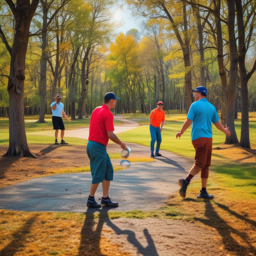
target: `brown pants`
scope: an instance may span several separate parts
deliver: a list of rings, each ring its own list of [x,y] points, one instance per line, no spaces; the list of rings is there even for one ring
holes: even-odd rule
[[[195,160],[195,165],[201,168],[202,168],[201,173],[201,178],[208,178],[209,174],[209,166],[211,165],[212,147],[212,138],[199,138],[193,141],[192,142],[192,143],[196,151]]]

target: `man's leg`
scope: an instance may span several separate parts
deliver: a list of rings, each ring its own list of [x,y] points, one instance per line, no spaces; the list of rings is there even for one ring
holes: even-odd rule
[[[105,198],[109,196],[110,181],[104,180],[102,183],[103,197]]]
[[[161,154],[159,154],[160,147],[162,139],[161,134],[160,128],[156,130],[156,138],[157,142],[156,151],[156,156],[161,156]]]
[[[179,191],[180,192],[180,196],[183,198],[187,197],[186,196],[186,193],[187,187],[189,184],[192,178],[201,171],[202,168],[194,164],[191,169],[187,177],[185,178],[187,179],[180,179],[178,183],[179,183],[180,187],[181,187]]]
[[[99,183],[95,184],[91,184],[90,193],[89,195],[92,197],[94,197],[99,184]]]
[[[58,129],[56,129],[55,132],[55,140],[59,139],[58,138]]]
[[[151,157],[154,157],[154,147],[156,139],[156,131],[154,127],[150,125],[150,129],[151,141],[150,146],[151,144]]]
[[[61,130],[61,140],[63,140],[64,136],[65,130]]]

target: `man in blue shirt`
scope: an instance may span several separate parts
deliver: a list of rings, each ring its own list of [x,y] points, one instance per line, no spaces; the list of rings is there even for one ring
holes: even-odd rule
[[[180,194],[182,198],[186,198],[186,193],[187,187],[192,179],[197,173],[201,172],[201,176],[202,188],[198,197],[199,198],[205,198],[212,199],[214,196],[207,193],[206,189],[208,176],[209,176],[209,166],[211,165],[212,145],[212,123],[221,131],[228,136],[232,136],[229,128],[222,125],[219,119],[218,114],[215,108],[212,104],[208,102],[206,98],[207,94],[207,90],[204,86],[200,86],[195,89],[191,89],[194,91],[195,102],[191,104],[187,117],[187,119],[184,123],[180,131],[176,134],[176,138],[180,138],[181,136],[192,123],[191,140],[196,152],[195,158],[195,162],[193,166],[190,171],[189,175],[184,179],[179,179],[180,190]]]
[[[69,118],[66,115],[64,111],[64,104],[59,101],[61,101],[61,97],[58,93],[55,98],[56,100],[55,102],[51,103],[50,107],[52,108],[52,118],[53,128],[55,131],[55,145],[59,145],[58,140],[58,131],[60,128],[61,132],[61,143],[59,144],[68,144],[63,140],[64,136],[64,132],[65,128],[62,118],[62,115],[66,118],[68,122],[70,122]]]

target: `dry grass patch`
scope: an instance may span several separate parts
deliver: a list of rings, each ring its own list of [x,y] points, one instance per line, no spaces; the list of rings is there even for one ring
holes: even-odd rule
[[[28,256],[37,255],[86,255],[90,256],[103,255],[115,255],[128,256],[129,254],[122,251],[122,246],[114,244],[101,234],[105,232],[104,230],[96,232],[93,228],[98,219],[90,218],[90,216],[85,217],[85,214],[55,213],[39,213],[17,212],[4,210],[0,210],[0,229],[1,233],[0,242],[0,255],[24,255]]]

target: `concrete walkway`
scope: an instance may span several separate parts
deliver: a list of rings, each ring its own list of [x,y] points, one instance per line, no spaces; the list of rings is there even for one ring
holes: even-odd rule
[[[115,131],[114,131],[116,134],[130,130],[135,128],[140,125],[130,120],[124,119],[122,115],[117,115],[113,117],[115,118],[113,119],[123,122],[123,125],[115,125]],[[88,139],[89,133],[89,128],[84,128],[80,129],[70,130],[65,130],[65,138],[70,137],[74,137],[84,139]],[[43,131],[39,132],[27,133],[29,135],[51,136],[53,136],[54,132],[55,131]]]
[[[148,210],[152,210],[161,206],[168,198],[173,193],[179,189],[178,183],[178,179],[185,177],[187,171],[191,165],[191,162],[170,152],[161,150],[163,157],[157,158],[155,162],[139,163],[132,163],[131,168],[116,172],[115,171],[114,180],[111,184],[110,191],[110,195],[113,201],[117,201],[120,206],[110,211]],[[76,212],[83,212],[87,211],[86,203],[90,188],[91,180],[91,173],[76,173],[74,174],[66,174],[58,175],[42,178],[32,179],[15,185],[0,189],[0,209],[6,209],[22,211],[53,211]],[[136,144],[127,144],[131,149],[134,155],[138,156],[146,152],[150,153],[149,147],[143,146]],[[135,128],[138,124],[131,122],[127,123],[123,126],[115,126],[116,133]],[[75,130],[70,134],[81,139],[81,135],[88,139],[84,131]],[[95,197],[102,197],[102,189],[100,185]],[[119,160],[113,159],[112,164],[119,164]]]

